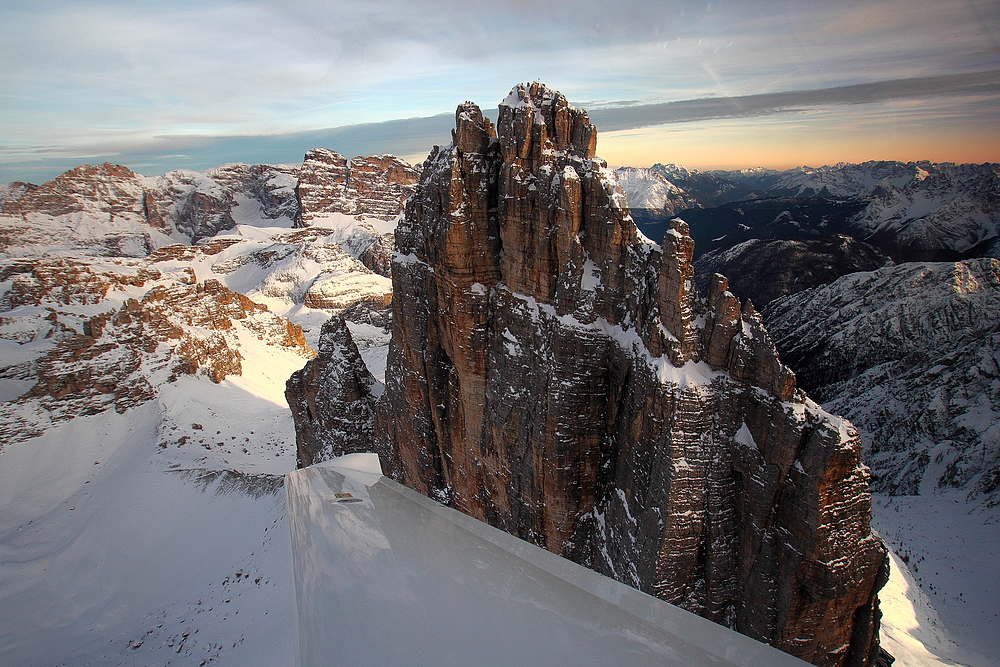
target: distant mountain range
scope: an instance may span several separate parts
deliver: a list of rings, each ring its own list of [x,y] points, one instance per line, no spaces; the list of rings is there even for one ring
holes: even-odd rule
[[[996,254],[1000,225],[1000,164],[969,165],[872,161],[865,163],[785,170],[697,171],[671,164],[642,168],[622,167],[617,172],[639,227],[655,241],[664,233],[670,216],[679,215],[691,224],[698,256],[720,249],[726,249],[751,238],[802,240],[843,232],[876,247],[896,261],[957,259]]]

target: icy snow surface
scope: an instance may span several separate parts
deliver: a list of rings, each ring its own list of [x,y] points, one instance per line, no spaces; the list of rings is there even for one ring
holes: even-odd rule
[[[898,658],[896,665],[968,665],[972,667],[997,667],[1000,663],[1000,580],[995,574],[1000,559],[1000,517],[980,509],[972,510],[963,492],[920,496],[873,496],[873,525],[895,554],[890,581],[880,594],[884,614],[882,636],[886,648]]]
[[[375,473],[375,467],[355,457],[295,471],[286,476],[297,606],[296,655],[301,667],[328,666],[333,655],[352,665],[634,665],[687,666],[702,665],[789,666],[807,663],[603,576],[438,503]]]
[[[294,467],[294,454],[286,439],[291,429],[289,412],[272,390],[262,388],[263,377],[217,385],[202,377],[163,389],[163,397],[118,415],[113,409],[91,417],[80,417],[49,428],[42,436],[5,446],[0,455],[0,661],[6,665],[100,665],[201,664],[274,666],[290,664],[292,651],[289,559],[280,473]]]

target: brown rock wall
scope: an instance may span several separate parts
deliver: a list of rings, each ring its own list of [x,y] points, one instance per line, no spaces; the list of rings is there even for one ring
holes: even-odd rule
[[[386,155],[348,159],[329,149],[314,149],[307,152],[298,175],[297,196],[300,207],[298,222],[302,227],[326,213],[341,213],[349,215],[363,215],[390,220],[397,217],[405,201],[411,194],[419,176],[416,170],[394,156]]]
[[[820,665],[864,665],[874,660],[878,586],[886,549],[871,533],[867,470],[860,462],[860,443],[852,427],[820,409],[794,388],[794,377],[779,361],[754,309],[731,296],[721,275],[705,301],[691,286],[692,240],[679,222],[658,247],[638,236],[620,190],[594,152],[596,134],[585,113],[540,84],[517,87],[501,105],[496,131],[471,102],[458,107],[452,147],[433,150],[396,234],[397,252],[393,261],[393,329],[384,394],[375,409],[374,444],[390,474],[418,491],[618,579]]]

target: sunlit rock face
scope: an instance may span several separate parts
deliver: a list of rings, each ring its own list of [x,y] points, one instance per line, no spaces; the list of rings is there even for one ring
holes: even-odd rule
[[[794,375],[780,362],[758,314],[728,291],[726,278],[716,276],[705,300],[693,288],[693,241],[679,220],[658,246],[638,234],[613,175],[595,155],[596,129],[562,95],[537,84],[516,87],[501,105],[496,129],[472,102],[458,107],[452,146],[433,150],[397,231],[393,265],[393,330],[384,395],[376,406],[375,443],[390,474],[414,489],[557,553],[819,665],[870,665],[879,656],[877,591],[884,581],[885,548],[870,530],[869,471],[860,463],[860,441],[853,425],[820,409],[795,387]]]
[[[42,186],[28,189],[18,197],[7,200],[4,205],[4,212],[12,215],[33,213],[52,216],[58,216],[73,213],[87,213],[104,216],[112,220],[117,217],[141,217],[143,213],[143,191],[139,176],[126,167],[105,163],[97,166],[84,165],[66,172]]]
[[[314,149],[307,152],[300,172],[297,190],[301,205],[299,223],[307,225],[329,214],[364,215],[389,220],[398,216],[402,206],[414,189],[418,176],[414,168],[392,155],[347,158],[330,149]]]

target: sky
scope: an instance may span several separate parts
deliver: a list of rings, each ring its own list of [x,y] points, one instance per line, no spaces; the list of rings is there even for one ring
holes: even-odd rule
[[[111,161],[150,176],[179,168],[201,170],[229,162],[298,163],[308,148],[327,147],[349,156],[391,152],[416,163],[436,144],[448,144],[455,106],[469,99],[492,111],[514,85],[538,80],[565,94],[572,104],[587,109],[599,132],[598,154],[614,166],[673,162],[691,168],[792,167],[878,159],[1000,163],[1000,0],[785,0],[748,2],[684,0],[555,1],[551,0],[299,0],[293,3],[256,0],[2,0],[0,14],[0,181],[42,182],[79,164]]]

